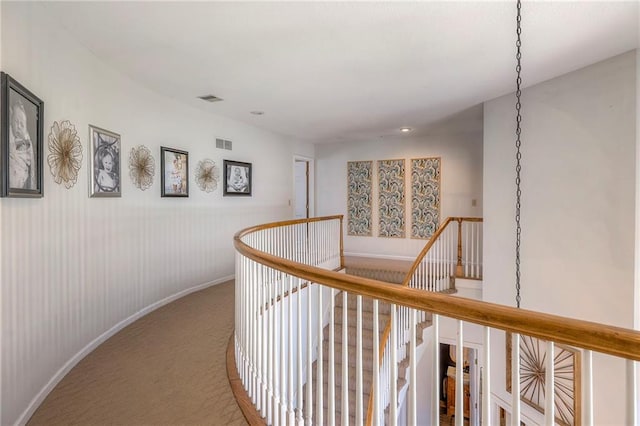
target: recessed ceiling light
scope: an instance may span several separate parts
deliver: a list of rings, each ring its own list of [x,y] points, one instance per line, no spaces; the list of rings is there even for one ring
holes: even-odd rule
[[[412,131],[414,129],[407,127],[404,127],[400,128],[400,131],[404,133],[407,133]]]
[[[250,113],[254,115],[264,115],[264,111],[251,111]]]

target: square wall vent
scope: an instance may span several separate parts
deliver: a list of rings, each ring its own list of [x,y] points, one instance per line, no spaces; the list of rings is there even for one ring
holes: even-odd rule
[[[208,102],[216,102],[223,101],[223,99],[210,94],[208,95],[199,96],[198,98]]]
[[[225,140],[220,138],[216,138],[216,148],[230,150],[232,150],[232,141],[228,140]]]

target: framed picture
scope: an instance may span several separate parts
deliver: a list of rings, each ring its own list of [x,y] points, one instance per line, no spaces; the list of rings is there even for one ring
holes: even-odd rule
[[[252,167],[251,163],[224,160],[224,187],[223,196],[251,196]]]
[[[89,156],[89,168],[90,180],[89,185],[90,197],[121,197],[121,166],[120,156],[121,148],[121,140],[120,135],[98,127],[90,125],[89,130],[90,151]]]
[[[188,174],[188,152],[170,148],[161,147],[161,197],[189,197]]]
[[[2,166],[0,195],[10,197],[27,197],[38,198],[43,196],[43,150],[44,102],[6,73],[1,73],[0,77],[1,143],[1,162]]]

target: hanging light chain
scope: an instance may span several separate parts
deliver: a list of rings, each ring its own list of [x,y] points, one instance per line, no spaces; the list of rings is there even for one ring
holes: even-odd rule
[[[516,70],[517,74],[516,85],[516,154],[516,211],[515,215],[516,225],[516,304],[519,309],[520,307],[521,298],[520,293],[520,280],[521,276],[520,269],[521,226],[521,149],[521,70],[521,0],[517,0],[517,30],[516,28],[517,38],[516,44],[517,50],[516,57],[517,63]]]

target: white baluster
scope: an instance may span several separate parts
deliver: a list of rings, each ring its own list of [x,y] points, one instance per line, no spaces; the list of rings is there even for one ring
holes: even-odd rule
[[[287,298],[285,298],[285,278],[284,274],[281,274],[280,286],[281,288],[281,296],[279,304],[280,316],[280,333],[279,337],[280,349],[280,360],[279,365],[280,377],[278,391],[280,399],[280,421],[286,425],[287,402],[286,383],[287,374],[286,363],[286,353],[285,340],[288,335],[288,330],[285,329],[285,303],[285,299],[289,300],[291,296],[290,292]]]
[[[555,422],[555,406],[554,401],[555,393],[554,391],[555,387],[554,366],[555,350],[553,341],[547,341],[547,351],[545,363],[545,413],[545,417],[544,421],[546,426],[553,426]]]
[[[410,309],[410,318],[409,325],[411,330],[410,335],[410,352],[409,356],[410,360],[409,395],[409,401],[408,408],[409,406],[408,423],[411,425],[417,425],[417,400],[416,396],[417,390],[417,374],[416,376],[417,361],[416,348],[417,332],[416,309]]]
[[[301,320],[302,316],[301,285],[301,279],[296,278],[297,292],[297,318],[296,322],[297,336],[297,380],[297,421],[298,425],[304,425],[303,408],[303,374],[302,367],[303,363],[302,352],[302,324]]]
[[[348,346],[348,293],[344,291],[342,292],[343,298],[342,336],[342,384],[341,413],[342,415],[340,424],[348,426],[349,422],[349,392],[348,379],[349,369]]]
[[[491,355],[490,340],[491,329],[488,327],[484,327],[484,337],[483,354],[484,364],[482,382],[482,425],[491,425],[491,403],[490,399],[491,391]]]
[[[373,359],[373,381],[372,385],[373,397],[372,406],[373,404],[372,417],[373,426],[379,426],[379,413],[380,409],[379,404],[380,394],[379,371],[378,372],[379,360],[379,317],[378,313],[379,305],[378,299],[373,299],[373,347],[372,351]]]
[[[511,380],[512,396],[512,405],[511,426],[520,426],[521,418],[521,413],[520,396],[521,392],[520,385],[520,335],[516,333],[512,333],[512,376]]]
[[[583,408],[584,419],[583,426],[592,426],[594,421],[593,414],[593,358],[592,351],[588,350],[583,351],[584,363],[584,377],[584,410]]]
[[[288,424],[293,425],[295,420],[294,401],[294,375],[293,377],[294,363],[293,357],[294,351],[294,343],[292,334],[293,312],[294,307],[293,302],[294,295],[293,290],[294,277],[289,275],[288,280],[289,297],[288,298],[288,320],[287,324],[289,325],[288,330],[288,366],[287,364],[288,373]]]
[[[626,360],[627,378],[627,399],[626,403],[627,411],[627,424],[632,425],[638,425],[638,407],[637,377],[636,362],[632,360]]]
[[[457,324],[457,336],[456,359],[456,383],[455,406],[455,422],[456,426],[463,426],[464,422],[464,376],[463,365],[464,367],[464,349],[463,326],[463,322],[460,320],[456,320]]]
[[[395,426],[397,423],[397,348],[397,328],[396,323],[398,319],[395,304],[391,304],[390,312],[391,322],[391,335],[389,364],[390,376],[389,384],[390,390],[389,422],[391,426]]]
[[[330,426],[335,425],[335,347],[335,290],[332,288],[330,292],[330,309],[329,332],[329,347],[328,352],[329,356],[328,367],[328,402],[327,400],[328,408],[327,412],[328,416],[328,422]]]
[[[432,324],[431,328],[433,345],[432,346],[432,357],[433,361],[432,366],[432,377],[435,379],[431,381],[432,398],[431,403],[431,425],[439,425],[440,422],[439,417],[440,407],[439,403],[440,399],[440,385],[439,381],[440,374],[439,367],[440,363],[439,336],[439,315],[433,313],[432,318]]]
[[[323,310],[322,297],[323,287],[318,284],[317,307],[318,314],[317,318],[318,324],[318,338],[317,357],[316,361],[317,365],[317,383],[316,394],[317,404],[316,402],[317,412],[316,416],[318,425],[323,425],[323,416],[324,412],[323,407]]]
[[[312,373],[313,375],[312,362],[313,337],[312,334],[312,318],[311,314],[312,310],[312,300],[311,296],[312,286],[311,282],[308,282],[306,287],[307,305],[306,317],[307,321],[307,347],[306,351],[307,357],[306,369],[307,373],[306,400],[309,409],[306,412],[306,419],[307,425],[311,425],[313,420],[313,399],[312,394],[313,386]]]
[[[362,296],[358,295],[357,298],[357,321],[356,328],[357,326],[356,370],[356,425],[358,426],[362,425],[364,421],[363,415],[363,380],[362,373],[363,375],[362,350],[362,331],[363,327],[362,318]]]

